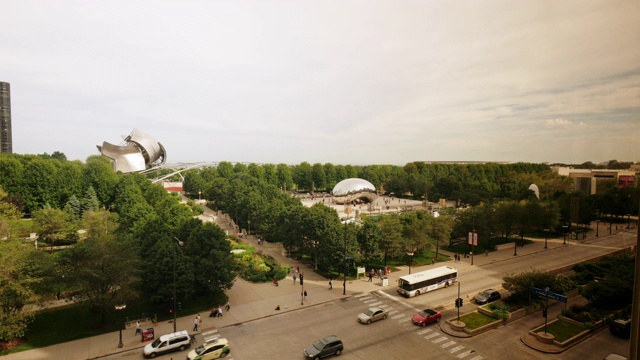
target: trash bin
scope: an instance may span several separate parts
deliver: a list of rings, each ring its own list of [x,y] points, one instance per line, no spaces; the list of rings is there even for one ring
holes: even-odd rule
[[[142,342],[149,341],[154,339],[154,328],[149,328],[147,329],[142,331]]]
[[[385,278],[382,278],[382,286],[388,286],[388,283],[389,281],[387,277],[383,277]]]

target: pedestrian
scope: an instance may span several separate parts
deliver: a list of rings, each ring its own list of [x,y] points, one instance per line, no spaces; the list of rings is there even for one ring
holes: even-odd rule
[[[303,293],[304,299],[305,301],[307,296],[307,292],[305,289]]]
[[[373,270],[371,270],[368,275],[369,279],[368,282],[372,282],[373,274]]]
[[[136,331],[134,335],[134,336],[139,334],[142,335],[142,331],[141,326],[139,320],[137,320],[136,323]]]
[[[332,290],[332,279],[330,279],[329,282],[329,286],[328,290]]]
[[[222,306],[219,305],[218,310],[218,317],[223,317]]]
[[[277,311],[281,310],[280,309],[280,305],[278,304],[275,309]]]
[[[194,326],[192,331],[198,332],[198,328],[199,320],[197,315],[194,320]]]
[[[293,276],[293,284],[295,285],[296,284],[296,280],[297,278],[295,274]]]
[[[296,267],[296,273],[299,273],[299,264],[297,264]]]
[[[432,258],[432,262],[431,260],[433,266],[434,263],[435,265],[435,258]]]
[[[226,311],[228,312],[230,309],[230,302],[227,302],[227,304],[225,306]]]
[[[488,253],[488,249],[485,249],[485,256],[488,256],[489,252]]]

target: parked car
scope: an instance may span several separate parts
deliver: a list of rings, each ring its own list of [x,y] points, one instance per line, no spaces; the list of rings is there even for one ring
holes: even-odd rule
[[[182,351],[189,347],[191,343],[191,339],[187,331],[183,330],[178,332],[163,335],[144,347],[143,352],[144,356],[152,358],[165,353],[176,351]]]
[[[344,349],[342,341],[335,335],[331,335],[318,340],[308,347],[303,351],[306,358],[311,359],[319,359],[331,355],[340,355]]]
[[[435,322],[439,322],[442,316],[440,312],[436,310],[430,309],[426,309],[419,312],[412,317],[412,322],[416,325],[421,326],[425,326],[430,323]]]
[[[188,353],[187,358],[189,360],[209,360],[223,358],[227,356],[230,352],[229,344],[227,339],[223,338],[216,338],[218,339],[208,340],[204,342],[204,343]]]
[[[488,289],[480,293],[474,298],[475,302],[479,305],[483,305],[497,300],[501,299],[501,294],[496,290],[492,289]]]
[[[365,324],[369,324],[372,322],[386,319],[388,315],[388,311],[384,309],[376,307],[372,307],[362,313],[358,315],[358,322]]]

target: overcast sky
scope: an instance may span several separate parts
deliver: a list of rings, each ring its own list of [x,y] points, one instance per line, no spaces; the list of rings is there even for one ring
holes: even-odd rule
[[[404,164],[414,161],[505,161],[581,163],[587,161],[640,161],[640,1],[526,1],[297,1],[139,1],[48,1],[0,0],[0,80],[11,83],[13,151],[24,154],[63,152],[71,160],[86,160],[104,140],[119,145],[134,127],[148,133],[165,146],[169,162],[229,161],[263,163]]]

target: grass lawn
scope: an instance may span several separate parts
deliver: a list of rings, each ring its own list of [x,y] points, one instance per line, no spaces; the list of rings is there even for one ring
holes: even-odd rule
[[[480,327],[494,322],[500,320],[479,312],[474,312],[460,317],[460,321],[465,323],[467,329],[472,330],[476,329]]]
[[[561,343],[577,335],[586,330],[574,324],[560,320],[551,323],[547,325],[547,333],[554,335],[556,341]],[[536,333],[545,332],[544,326],[535,332],[538,332]]]

